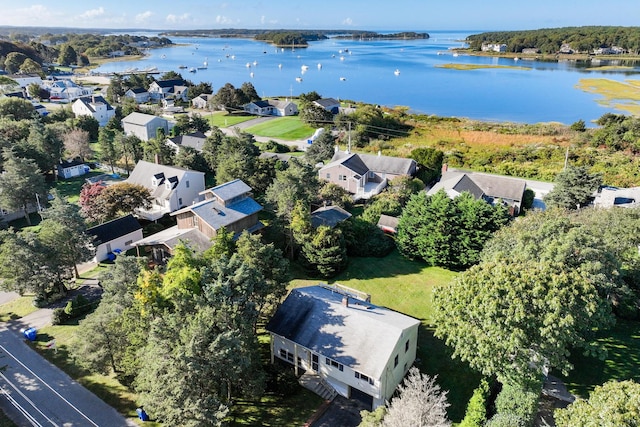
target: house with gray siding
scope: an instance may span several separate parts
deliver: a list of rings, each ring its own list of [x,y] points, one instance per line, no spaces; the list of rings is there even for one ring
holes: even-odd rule
[[[121,120],[123,128],[126,135],[134,135],[144,141],[147,141],[156,137],[158,129],[162,129],[167,135],[169,130],[169,122],[164,118],[152,115],[137,112],[133,112]]]

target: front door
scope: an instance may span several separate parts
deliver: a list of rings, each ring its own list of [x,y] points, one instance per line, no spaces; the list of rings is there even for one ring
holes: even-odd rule
[[[318,372],[319,366],[319,359],[317,354],[312,354],[312,362],[311,366],[313,371]]]

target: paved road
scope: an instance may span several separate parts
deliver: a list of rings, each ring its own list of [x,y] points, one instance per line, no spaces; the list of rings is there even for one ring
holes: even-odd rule
[[[131,421],[126,419],[115,410],[72,379],[62,371],[47,361],[25,343],[25,339],[21,331],[29,327],[40,328],[51,323],[51,308],[38,310],[20,319],[0,324],[0,365],[6,365],[6,369],[0,373],[0,408],[19,426],[104,427],[137,426]],[[0,301],[11,300],[15,295],[0,293]],[[91,293],[96,286],[86,286],[85,292]]]

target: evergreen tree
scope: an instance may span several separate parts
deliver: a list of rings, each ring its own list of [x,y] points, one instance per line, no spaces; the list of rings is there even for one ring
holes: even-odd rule
[[[46,199],[46,190],[45,181],[34,161],[15,156],[11,150],[5,150],[3,154],[4,158],[4,171],[0,176],[0,202],[3,208],[10,211],[22,211],[27,224],[31,226],[31,222],[28,213],[30,207],[37,206],[40,201],[44,202]]]
[[[310,239],[302,243],[302,255],[308,267],[313,271],[319,273],[322,277],[329,278],[335,276],[345,268],[348,262],[347,257],[346,244],[340,229],[332,229],[325,226],[321,226],[315,229],[314,233]]]
[[[544,197],[545,203],[550,207],[558,207],[571,210],[586,206],[589,202],[592,195],[599,187],[602,183],[602,179],[600,175],[596,174],[589,174],[587,167],[579,167],[569,166],[556,176],[554,188]]]

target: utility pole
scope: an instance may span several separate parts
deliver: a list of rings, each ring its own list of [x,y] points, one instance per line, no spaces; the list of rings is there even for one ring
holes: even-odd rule
[[[567,147],[565,155],[564,167],[563,170],[566,170],[568,162],[569,148],[570,147]]]
[[[348,144],[347,153],[351,153],[351,123],[349,120],[348,125]]]

